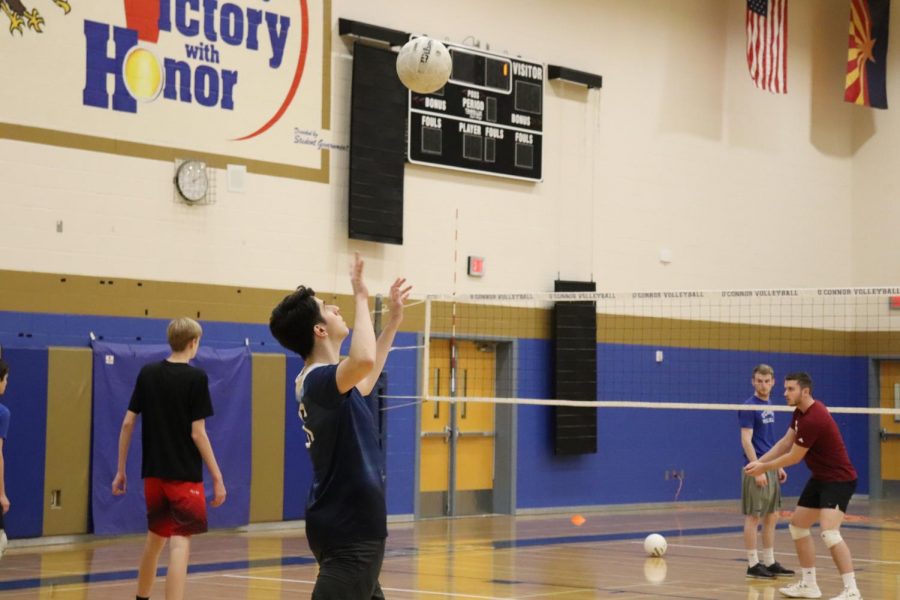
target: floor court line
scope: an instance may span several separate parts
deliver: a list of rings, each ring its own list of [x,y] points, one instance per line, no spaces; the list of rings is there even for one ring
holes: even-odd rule
[[[747,551],[742,549],[725,548],[719,547],[674,543],[670,543],[668,547],[675,548],[679,547],[708,550],[725,551],[743,554]],[[900,561],[869,559],[853,557],[853,563],[867,563],[891,565],[900,565]],[[831,555],[816,555],[816,559],[831,560]],[[775,554],[785,556],[796,556],[796,554],[789,552],[775,552]],[[639,544],[643,542],[629,541],[630,544]]]
[[[78,584],[61,584],[59,587],[67,594],[74,593],[85,590],[92,590],[103,589],[126,586],[132,586],[136,584],[137,576],[133,579],[126,579],[101,582],[97,582]],[[24,588],[9,592],[4,592],[3,598],[14,598],[18,596],[22,596],[33,597],[33,588]],[[211,574],[203,574],[191,575],[187,578],[192,581],[202,579],[207,580],[212,578],[221,577],[216,573]]]
[[[658,593],[650,594],[641,592],[627,591],[631,588],[648,586],[645,582],[630,585],[614,586],[608,588],[580,587],[575,589],[502,597],[467,594],[448,592],[440,592],[416,589],[388,587],[382,587],[383,591],[456,598],[466,598],[476,600],[523,600],[531,598],[545,598],[596,591],[604,591],[612,593],[638,594],[643,596],[662,597]],[[288,578],[284,578],[229,574],[224,574],[219,577],[233,579],[266,581],[282,583],[294,583],[314,585],[316,581]],[[522,582],[528,585],[553,585],[536,582]],[[691,596],[676,596],[685,599],[694,598]]]
[[[419,594],[457,598],[467,598],[477,600],[515,600],[513,596],[502,597],[477,595],[448,592],[438,592],[405,588],[381,587],[386,592],[393,592]],[[314,585],[315,580],[306,580],[286,578],[279,578],[229,574],[225,574],[221,577],[239,579],[258,580],[278,582],[300,583]]]

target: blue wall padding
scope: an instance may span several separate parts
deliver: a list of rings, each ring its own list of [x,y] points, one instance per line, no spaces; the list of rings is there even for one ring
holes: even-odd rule
[[[116,471],[118,436],[138,373],[144,364],[164,359],[171,353],[167,345],[132,345],[94,342],[93,381],[92,511],[95,534],[122,534],[146,531],[146,514],[141,477],[141,432],[140,417],[134,431],[126,468],[129,493],[118,497],[111,496],[111,483]],[[248,348],[217,349],[202,346],[193,364],[205,370],[209,377],[210,389],[215,415],[206,420],[206,428],[226,485],[228,496],[225,505],[208,511],[210,527],[236,527],[249,522],[251,454],[251,356]],[[207,470],[203,469],[207,499],[212,499],[212,487]]]
[[[417,333],[398,333],[393,346],[407,348],[390,352],[386,365],[388,398],[385,404],[387,415],[387,470],[386,493],[388,514],[410,514],[414,512],[415,493],[416,437],[418,433],[418,414],[416,400],[408,397],[419,395],[419,379],[417,371],[417,351],[412,349],[417,345]],[[389,398],[403,396],[408,398]]]
[[[672,501],[677,500],[710,500],[740,497],[740,472],[743,462],[736,414],[730,411],[607,409],[598,411],[598,454],[556,457],[552,451],[551,407],[519,407],[517,501],[519,508]],[[598,399],[714,403],[739,403],[754,393],[749,380],[753,366],[764,361],[776,369],[776,383],[772,397],[773,404],[783,405],[783,376],[793,370],[809,371],[815,383],[814,396],[833,406],[866,406],[868,399],[867,358],[599,344],[598,349]],[[519,395],[525,397],[548,397],[553,382],[547,374],[534,374],[534,360],[551,359],[553,346],[547,341],[521,340],[519,349]],[[835,415],[859,475],[858,494],[869,493],[867,416]],[[804,464],[790,468],[783,494],[797,496],[810,475]],[[777,412],[776,431],[780,438],[789,426],[790,413]],[[664,480],[665,470],[685,470],[685,480],[680,490],[678,480]],[[655,350],[664,350],[664,362],[655,362]]]
[[[552,407],[520,407],[518,413],[517,507],[522,509],[622,503],[665,502],[680,500],[739,499],[742,462],[737,417],[733,412],[605,409],[598,411],[598,454],[560,458],[553,455]],[[782,381],[788,370],[807,370],[815,381],[814,396],[833,406],[868,406],[868,358],[609,344],[598,344],[598,399],[723,403],[741,402],[751,394],[750,375],[753,366],[764,361],[776,368],[775,404],[783,404]],[[12,409],[12,427],[6,449],[7,467],[6,481],[13,507],[7,519],[10,534],[16,537],[41,535],[42,526],[48,345],[88,347],[88,332],[93,331],[102,342],[140,343],[126,348],[147,348],[147,343],[165,344],[165,320],[158,319],[0,312],[0,345],[13,370],[8,391],[2,401]],[[233,422],[223,418],[226,411],[214,389],[215,416],[207,422],[230,495],[224,508],[209,511],[214,525],[246,523],[249,509],[250,427],[250,360],[245,361],[248,374],[225,386],[247,386],[233,406],[241,417]],[[127,373],[118,375],[114,386],[96,376],[99,366],[95,355],[94,460],[93,478],[94,518],[116,518],[110,507],[98,508],[98,500],[109,502],[119,428],[142,360],[134,360]],[[407,514],[414,511],[418,408],[414,400],[387,399],[387,499],[389,514]],[[285,391],[284,519],[302,519],[312,470],[298,420],[293,382],[303,363],[288,352]],[[516,395],[527,398],[553,397],[553,346],[549,340],[519,339]],[[249,339],[251,351],[283,352],[264,324],[205,322],[200,362],[211,348],[233,348]],[[835,415],[860,478],[859,494],[869,493],[869,416]],[[388,396],[413,396],[419,392],[416,349],[392,351],[387,362]],[[129,460],[130,493],[125,498],[139,520],[124,520],[108,532],[144,530],[145,524],[139,472],[140,448],[135,436]],[[790,468],[784,495],[798,495],[809,474],[803,464]],[[664,480],[665,470],[685,471],[685,480],[679,492],[677,480]],[[399,333],[395,346],[415,346],[416,333]],[[776,414],[776,432],[783,433],[789,423],[789,412]],[[101,416],[96,405],[99,392],[105,394],[111,404]],[[663,363],[655,362],[656,349],[664,351]]]
[[[0,311],[0,347],[45,347],[49,345],[60,346],[90,347],[90,335],[92,331],[98,341],[115,343],[166,344],[166,329],[169,319],[98,316],[88,315],[44,314]],[[203,321],[203,346],[231,348],[248,342],[252,352],[282,352],[281,348],[271,335],[267,324],[256,324]]]
[[[44,481],[46,450],[47,396],[48,380],[48,351],[44,349],[18,349],[3,347],[3,357],[10,369],[7,390],[0,400],[11,412],[11,418],[8,436],[3,445],[6,492],[11,504],[10,510],[5,516],[5,529],[10,538],[39,537],[43,533]]]

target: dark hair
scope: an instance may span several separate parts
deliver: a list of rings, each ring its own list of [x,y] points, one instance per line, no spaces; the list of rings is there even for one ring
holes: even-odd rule
[[[785,376],[785,381],[796,381],[801,389],[809,389],[810,393],[813,391],[813,382],[809,374],[805,372],[793,372]]]
[[[325,322],[315,298],[314,290],[301,285],[297,290],[283,299],[272,311],[269,324],[270,331],[275,338],[282,346],[299,354],[302,358],[306,359],[312,350],[314,342],[314,325]]]
[[[9,367],[7,363],[1,358],[0,359],[0,380],[1,380],[6,377],[9,371]]]

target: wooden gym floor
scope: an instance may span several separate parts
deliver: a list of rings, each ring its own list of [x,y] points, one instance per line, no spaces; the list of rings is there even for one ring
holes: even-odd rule
[[[398,600],[511,599],[585,600],[599,598],[634,600],[651,598],[768,600],[782,597],[776,589],[790,579],[775,583],[746,580],[738,501],[710,506],[682,506],[664,509],[621,509],[584,513],[585,524],[573,526],[568,515],[495,516],[392,524],[381,579],[386,598]],[[220,532],[195,537],[185,598],[199,600],[309,598],[317,571],[301,529],[284,528],[270,531]],[[58,598],[63,600],[133,598],[137,563],[142,547],[142,537],[96,538],[73,545],[12,547],[0,561],[0,598],[7,600]],[[900,600],[900,502],[872,502],[855,499],[842,532],[853,553],[859,585],[866,600]],[[826,599],[841,591],[840,579],[815,529],[820,586]],[[664,533],[670,545],[664,559],[645,559],[641,541],[650,532]],[[776,558],[789,568],[798,568],[784,518],[776,536]],[[153,597],[160,600],[164,597],[162,578],[156,584]]]

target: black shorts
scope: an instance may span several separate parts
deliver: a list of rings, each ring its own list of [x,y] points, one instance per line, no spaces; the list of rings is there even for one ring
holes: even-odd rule
[[[849,502],[857,487],[857,480],[841,482],[825,482],[814,479],[810,479],[803,490],[798,501],[798,506],[814,509],[838,509],[842,512],[846,513]]]

